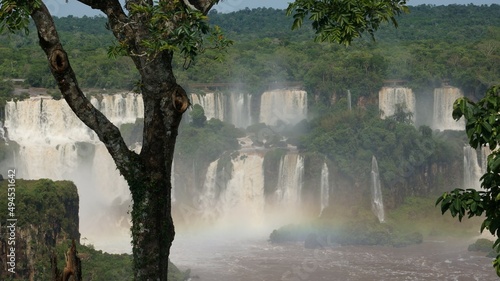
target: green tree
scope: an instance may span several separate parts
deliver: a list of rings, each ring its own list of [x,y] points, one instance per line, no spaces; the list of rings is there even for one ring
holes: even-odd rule
[[[193,126],[198,127],[204,127],[205,124],[207,120],[204,110],[202,106],[198,104],[196,104],[192,107],[192,111],[190,113],[191,119],[192,117],[192,122]]]
[[[481,186],[483,190],[479,191],[471,188],[463,189],[455,189],[450,192],[446,192],[437,200],[436,205],[440,204],[443,215],[448,210],[453,217],[457,216],[460,221],[465,217],[481,216],[484,213],[485,218],[480,228],[481,232],[485,229],[489,230],[491,234],[496,236],[497,238],[493,245],[494,250],[498,253],[500,248],[500,151],[495,149],[500,145],[500,119],[498,118],[500,110],[500,85],[489,88],[484,97],[476,103],[466,98],[461,98],[456,101],[454,105],[453,118],[457,120],[464,116],[466,123],[466,132],[471,146],[476,149],[487,147],[492,151],[487,160],[487,171],[481,178]],[[496,270],[498,276],[500,276],[500,255],[498,255],[492,264]]]
[[[51,72],[65,100],[80,119],[97,134],[114,160],[118,169],[127,181],[132,195],[132,245],[134,264],[134,279],[139,280],[167,280],[168,259],[175,232],[171,214],[171,170],[176,139],[181,118],[189,104],[186,92],[177,82],[172,67],[174,53],[178,52],[184,56],[183,67],[188,67],[202,49],[205,35],[211,35],[212,48],[222,49],[231,43],[215,28],[211,29],[207,22],[207,12],[220,0],[126,0],[124,9],[119,0],[78,0],[83,4],[99,10],[107,16],[109,29],[117,40],[115,46],[109,49],[109,56],[125,55],[131,58],[140,76],[139,88],[143,96],[145,111],[142,149],[140,155],[128,149],[117,127],[90,103],[81,90],[67,54],[62,45],[50,12],[41,0],[2,0],[0,10],[0,29],[9,31],[28,30],[29,18],[33,20],[38,33],[40,46],[46,54]],[[328,1],[299,0],[288,7],[288,14],[294,14],[294,27],[300,26],[304,18],[310,13],[313,26],[321,38],[333,42],[348,43],[363,32],[373,33],[382,22],[391,20],[395,23],[394,16],[406,10],[405,1],[332,0]]]

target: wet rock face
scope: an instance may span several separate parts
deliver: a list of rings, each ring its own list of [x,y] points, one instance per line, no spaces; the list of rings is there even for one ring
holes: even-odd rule
[[[11,277],[22,280],[50,280],[50,254],[54,251],[56,246],[65,243],[69,239],[80,240],[79,225],[79,199],[76,187],[72,182],[66,181],[56,182],[44,179],[33,181],[17,180],[15,192],[15,222],[7,221],[6,214],[0,214],[1,227],[0,248],[0,280],[6,280]],[[0,206],[6,206],[7,180],[0,182]],[[9,271],[9,266],[4,266],[11,260],[15,261],[15,269]],[[12,251],[16,255],[12,259]]]

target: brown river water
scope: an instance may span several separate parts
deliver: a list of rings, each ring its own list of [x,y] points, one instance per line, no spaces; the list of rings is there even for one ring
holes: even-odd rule
[[[484,253],[466,251],[467,247],[476,239],[440,238],[433,240],[424,240],[423,244],[399,248],[380,246],[329,246],[318,250],[305,249],[302,243],[271,244],[266,241],[266,237],[229,240],[221,236],[213,234],[211,235],[177,235],[172,248],[171,259],[181,270],[191,269],[192,281],[289,281],[307,280],[316,281],[325,280],[354,281],[391,280],[438,280],[477,281],[500,280],[496,275],[491,263],[492,259],[485,257]]]

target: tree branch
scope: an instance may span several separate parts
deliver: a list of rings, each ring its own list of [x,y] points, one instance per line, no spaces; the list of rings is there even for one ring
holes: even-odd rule
[[[122,175],[126,178],[135,173],[138,168],[134,163],[139,163],[133,159],[138,159],[138,155],[128,149],[117,127],[112,124],[102,113],[95,108],[85,96],[78,85],[75,73],[71,67],[68,57],[61,44],[53,19],[43,1],[40,7],[36,9],[30,14],[37,28],[40,45],[46,54],[49,62],[49,66],[53,75],[64,98],[70,107],[75,113],[79,119],[83,121],[88,127],[95,131],[99,138],[105,145],[115,162]]]
[[[183,0],[184,4],[191,8],[192,8],[196,9],[200,11],[204,14],[206,15],[210,10],[213,6],[219,2],[219,0]]]
[[[128,42],[129,46],[136,46],[129,43],[134,42],[134,38],[134,26],[130,23],[130,19],[125,13],[119,1],[117,0],[109,0],[105,1],[97,0],[78,0],[78,1],[91,7],[91,8],[101,10],[108,18],[109,26],[115,37],[120,42],[124,41]]]

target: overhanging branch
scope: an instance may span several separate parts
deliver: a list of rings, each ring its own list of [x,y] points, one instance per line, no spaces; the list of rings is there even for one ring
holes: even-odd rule
[[[30,14],[37,28],[40,45],[46,54],[51,71],[65,100],[80,120],[81,120],[98,135],[99,139],[104,143],[115,162],[122,175],[128,179],[136,173],[138,168],[134,163],[139,163],[133,159],[138,159],[138,155],[128,149],[117,127],[110,122],[101,112],[96,109],[84,95],[77,82],[76,76],[69,62],[68,57],[61,44],[53,19],[45,4],[41,3],[41,7],[36,9]]]

